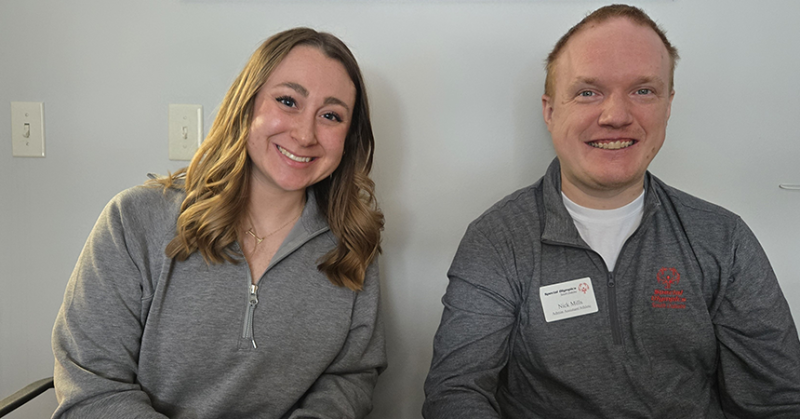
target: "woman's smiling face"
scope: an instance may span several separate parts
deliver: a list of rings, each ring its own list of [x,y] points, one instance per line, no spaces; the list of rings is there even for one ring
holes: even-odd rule
[[[298,192],[318,182],[331,174],[340,163],[356,100],[356,89],[345,68],[339,61],[328,57],[316,47],[301,45],[292,49],[272,73],[256,95],[247,147],[247,152],[252,162],[251,177],[253,181],[252,187],[264,187],[275,192]]]

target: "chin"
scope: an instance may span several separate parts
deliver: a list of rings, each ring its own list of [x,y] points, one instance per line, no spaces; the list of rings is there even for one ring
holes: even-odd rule
[[[597,178],[597,184],[607,190],[619,190],[627,188],[634,185],[642,180],[643,176],[638,176],[634,174],[624,174],[626,175],[606,176]]]

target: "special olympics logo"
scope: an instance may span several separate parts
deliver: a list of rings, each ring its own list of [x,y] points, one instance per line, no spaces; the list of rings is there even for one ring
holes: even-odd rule
[[[585,294],[589,289],[589,286],[585,283],[581,283],[578,287],[579,291],[580,291]]]
[[[670,289],[673,284],[678,284],[680,280],[680,275],[675,268],[661,268],[657,274],[657,278],[658,282],[664,284],[665,289]]]

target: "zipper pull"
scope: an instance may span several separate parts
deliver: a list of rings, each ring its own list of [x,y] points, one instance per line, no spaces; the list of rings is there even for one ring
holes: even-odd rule
[[[251,306],[255,306],[258,302],[257,295],[257,289],[258,289],[257,285],[253,284],[251,285],[250,286],[250,297],[249,302]]]
[[[250,288],[249,301],[246,319],[245,320],[245,324],[244,337],[249,338],[254,349],[258,349],[256,343],[254,339],[253,326],[253,320],[254,312],[255,308],[258,303],[257,292],[258,287],[254,284],[250,284]]]

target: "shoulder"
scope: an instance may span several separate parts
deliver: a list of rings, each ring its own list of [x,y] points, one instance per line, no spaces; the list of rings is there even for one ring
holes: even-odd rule
[[[684,218],[700,223],[708,223],[721,224],[733,226],[741,222],[740,217],[731,211],[712,203],[677,189],[666,184],[655,176],[651,176],[651,180],[655,191],[659,195],[662,205],[667,205],[673,209]]]
[[[498,232],[521,229],[529,226],[538,228],[540,213],[539,203],[540,199],[542,180],[511,193],[493,205],[471,223],[469,228],[484,231],[493,231]]]
[[[133,187],[125,190],[119,193],[110,201],[109,205],[126,215],[130,216],[149,217],[155,217],[154,221],[165,217],[174,219],[180,211],[180,206],[186,196],[184,190],[173,188],[166,188],[160,185],[153,185],[147,184]]]
[[[458,247],[451,269],[451,274],[462,268],[469,270],[493,265],[506,267],[513,266],[519,256],[533,254],[537,241],[541,235],[541,209],[539,208],[541,200],[541,184],[537,183],[513,192],[493,205],[469,225]]]
[[[694,196],[665,184],[657,178],[652,177],[654,189],[658,195],[660,201],[661,213],[668,218],[670,225],[679,226],[681,230],[691,242],[696,252],[703,249],[719,257],[732,260],[735,249],[746,243],[758,244],[757,240],[745,222],[735,213],[720,206]]]
[[[185,193],[182,189],[168,188],[155,184],[147,184],[133,187],[119,193],[111,199],[104,210],[99,222],[105,222],[110,229],[122,232],[129,240],[136,236],[150,241],[163,237],[174,237],[176,222]]]
[[[166,209],[172,207],[177,203],[178,207],[181,204],[185,195],[185,191],[174,187],[166,188],[158,184],[142,184],[122,191],[115,196],[111,201],[127,208],[144,209],[151,207]]]

